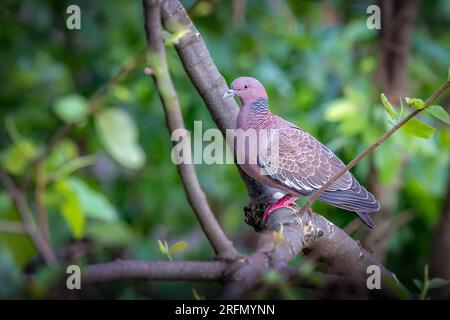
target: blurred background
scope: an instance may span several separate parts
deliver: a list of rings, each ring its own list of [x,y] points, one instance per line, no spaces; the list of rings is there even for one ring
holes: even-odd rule
[[[69,262],[81,265],[121,259],[167,260],[156,240],[166,241],[170,245],[182,240],[189,244],[185,250],[173,255],[173,259],[205,260],[213,258],[213,253],[186,200],[176,169],[170,159],[171,145],[161,105],[151,80],[144,75],[145,60],[142,50],[146,46],[141,2],[128,0],[102,1],[23,1],[3,0],[0,6],[0,163],[4,173],[0,190],[0,298],[105,298],[124,299],[218,297],[221,285],[210,283],[123,281],[99,285],[72,292],[58,290],[59,276]],[[392,125],[379,98],[382,91],[400,113],[400,98],[407,96],[426,98],[445,81],[450,61],[450,2],[445,0],[427,1],[387,1],[381,5],[381,30],[368,30],[366,9],[373,1],[185,0],[184,5],[203,37],[218,68],[229,83],[239,75],[258,77],[268,90],[272,111],[305,129],[331,148],[344,162],[348,162]],[[351,171],[381,201],[382,213],[374,216],[377,229],[369,231],[354,220],[356,215],[316,202],[314,209],[350,233],[385,263],[412,292],[419,292],[426,267],[430,264],[430,277],[450,279],[450,127],[426,114],[419,118],[437,129],[431,139],[421,139],[400,131]],[[245,188],[234,165],[197,165],[196,169],[211,206],[225,231],[242,253],[252,252],[259,235],[244,222],[243,208],[248,200]],[[167,47],[170,68],[179,97],[187,128],[192,130],[195,119],[203,121],[203,130],[215,127],[201,99],[186,75],[173,47]],[[5,184],[8,175],[26,198],[27,210],[51,245],[60,264],[48,268],[23,228],[22,219]],[[276,274],[268,274],[266,281],[272,290],[259,289],[252,297],[314,298],[314,291],[280,285]],[[72,3],[81,8],[81,30],[68,30],[66,9]],[[307,271],[315,269],[302,256],[291,262]],[[437,103],[449,110],[450,100],[448,95]]]

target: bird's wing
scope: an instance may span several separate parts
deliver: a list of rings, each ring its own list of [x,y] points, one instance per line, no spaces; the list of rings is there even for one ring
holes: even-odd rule
[[[300,128],[293,125],[288,125],[277,130],[277,133],[268,145],[266,149],[258,154],[258,165],[273,179],[303,194],[308,194],[324,185],[345,166],[341,160],[336,156],[325,146],[309,134]],[[356,179],[348,172],[343,175],[326,190],[328,191],[349,190]],[[278,139],[278,152],[276,152],[276,144],[273,139]]]
[[[278,142],[278,147],[272,138],[268,140],[267,148],[260,149],[258,156],[258,164],[272,179],[304,195],[309,195],[321,187],[345,167],[341,160],[326,147],[306,132],[290,123],[276,130],[277,134],[271,134]],[[320,195],[319,199],[340,208],[356,212],[369,227],[373,228],[373,224],[367,213],[379,211],[380,205],[373,195],[364,188],[350,173],[346,172]]]

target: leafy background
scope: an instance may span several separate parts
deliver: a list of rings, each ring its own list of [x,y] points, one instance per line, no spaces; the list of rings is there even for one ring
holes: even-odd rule
[[[41,198],[48,213],[51,243],[57,253],[79,264],[108,261],[118,259],[167,260],[156,240],[166,241],[170,245],[184,240],[188,247],[173,255],[173,259],[213,259],[213,254],[187,202],[175,167],[170,160],[171,145],[164,121],[163,111],[152,83],[143,73],[144,63],[140,52],[145,46],[141,1],[25,1],[3,0],[0,12],[0,84],[0,162],[17,183],[25,183],[32,210],[36,209],[33,190],[39,182],[47,181]],[[380,68],[378,32],[366,28],[366,9],[371,1],[246,1],[245,15],[238,16],[228,1],[187,1],[183,1],[205,41],[217,66],[228,82],[241,75],[250,75],[260,79],[268,90],[272,111],[299,125],[324,142],[346,163],[392,125],[379,98],[381,87],[376,71]],[[449,177],[450,127],[428,115],[419,118],[437,129],[431,139],[419,139],[400,131],[372,155],[380,189],[396,185],[390,218],[402,217],[407,212],[409,219],[382,238],[384,262],[408,288],[416,291],[412,279],[420,278],[433,250],[431,240],[440,215]],[[37,257],[35,247],[25,234],[0,233],[0,298],[40,298],[72,296],[86,298],[192,298],[196,295],[209,298],[217,296],[220,285],[177,282],[116,282],[70,294],[52,289],[58,281],[58,270],[48,268]],[[408,70],[409,91],[413,96],[425,98],[444,81],[450,60],[450,35],[446,30],[450,21],[450,2],[440,1],[422,1],[414,26]],[[246,191],[234,165],[197,165],[197,172],[209,202],[226,232],[242,252],[251,252],[258,236],[243,220],[243,207],[247,202]],[[168,46],[169,64],[179,96],[186,125],[191,131],[195,120],[203,121],[203,130],[215,127],[200,98],[184,72],[174,49]],[[55,146],[38,170],[30,164],[57,129],[72,122],[70,133]],[[317,202],[314,208],[342,228],[355,216]],[[0,186],[0,221],[20,220],[8,194]],[[70,31],[65,28],[66,9],[69,4],[79,4],[82,14],[82,29]],[[365,159],[352,171],[364,185],[370,185],[371,169],[370,159]],[[275,296],[290,298],[307,298],[312,292],[283,286]],[[109,91],[101,99],[93,98],[100,88],[104,87],[125,64],[126,78],[109,85]],[[331,24],[325,16],[331,7],[340,20]],[[354,237],[368,242],[367,232],[360,226]],[[275,274],[267,274],[268,283],[278,282]],[[292,264],[306,266],[300,256]],[[255,295],[264,298],[264,291]]]

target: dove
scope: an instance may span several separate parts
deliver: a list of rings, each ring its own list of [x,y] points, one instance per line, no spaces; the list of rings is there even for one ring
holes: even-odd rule
[[[255,130],[257,134],[261,132],[273,132],[277,134],[260,135],[266,138],[265,149],[261,147],[256,148],[256,161],[249,161],[249,157],[242,163],[238,163],[245,173],[258,182],[281,191],[285,195],[266,208],[262,219],[266,222],[270,214],[279,208],[293,206],[298,199],[310,195],[319,189],[341,170],[345,165],[332,151],[303,129],[277,115],[272,114],[269,108],[269,101],[265,88],[257,79],[250,77],[239,77],[232,82],[229,90],[225,92],[223,98],[237,97],[241,105],[236,122],[235,129],[250,130]],[[351,173],[347,171],[320,195],[319,200],[336,207],[355,212],[359,217],[369,228],[374,229],[374,224],[368,213],[380,211],[380,205],[373,195],[362,186]],[[275,145],[275,137],[276,139],[277,152],[267,152],[271,145]],[[244,146],[245,152],[249,152],[249,146],[247,142]]]

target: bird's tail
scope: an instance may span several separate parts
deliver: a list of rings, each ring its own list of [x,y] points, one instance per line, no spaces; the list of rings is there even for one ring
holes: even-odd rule
[[[361,212],[356,212],[359,217],[370,229],[374,229],[375,225],[370,217],[367,213]]]
[[[370,217],[367,213],[379,211],[380,207],[379,202],[375,198],[372,193],[369,192],[356,181],[354,178],[353,181],[352,187],[347,190],[326,191],[320,195],[319,199],[340,208],[355,212],[368,227],[372,229],[374,228],[374,224]]]

